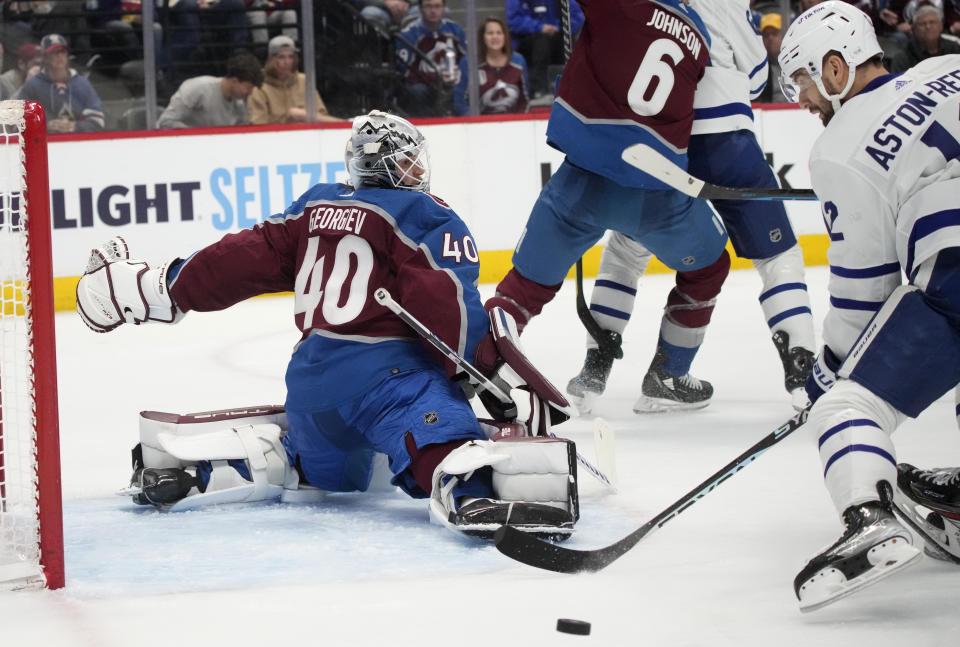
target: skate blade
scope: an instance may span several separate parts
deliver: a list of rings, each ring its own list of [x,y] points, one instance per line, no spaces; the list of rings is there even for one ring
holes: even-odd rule
[[[843,575],[837,569],[827,568],[819,572],[808,581],[806,594],[799,604],[800,611],[806,613],[818,610],[852,594],[918,562],[923,553],[901,537],[893,537],[870,549],[869,560],[874,567],[850,581],[845,581]],[[816,582],[811,587],[810,582]]]
[[[580,416],[591,414],[599,394],[587,391],[581,396],[577,396],[567,391],[568,399],[575,407]]]
[[[695,410],[707,407],[710,403],[711,399],[693,403],[680,402],[663,398],[657,398],[641,395],[635,403],[633,407],[633,411],[638,414],[653,413],[659,413]]]

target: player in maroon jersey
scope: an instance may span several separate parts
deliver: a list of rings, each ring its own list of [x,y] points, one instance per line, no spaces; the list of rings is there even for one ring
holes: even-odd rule
[[[573,263],[611,228],[639,241],[670,267],[683,272],[698,286],[697,300],[708,301],[717,295],[729,269],[725,229],[707,204],[674,191],[622,160],[621,153],[628,146],[641,142],[655,148],[685,170],[696,86],[708,61],[709,35],[699,15],[680,0],[580,1],[586,21],[559,84],[559,96],[553,106],[547,130],[548,143],[567,154],[564,162],[542,190],[523,231],[513,257],[513,268],[498,286],[496,295],[486,302],[487,307],[500,306],[512,314],[521,328],[554,296]],[[483,344],[478,354],[484,358],[489,345]]]

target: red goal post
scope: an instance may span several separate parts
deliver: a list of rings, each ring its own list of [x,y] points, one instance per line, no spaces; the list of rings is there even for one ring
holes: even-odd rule
[[[64,586],[63,544],[53,291],[51,233],[45,116],[41,106],[35,102],[0,101],[0,589],[47,587],[52,589]]]

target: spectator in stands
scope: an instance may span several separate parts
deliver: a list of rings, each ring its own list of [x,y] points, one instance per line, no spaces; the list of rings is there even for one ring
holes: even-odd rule
[[[39,40],[43,35],[55,33],[68,36],[76,52],[89,52],[91,48],[89,37],[89,30],[84,11],[85,0],[63,0],[49,1],[45,0],[30,2],[12,2],[11,5],[17,5],[17,28],[23,30],[27,40]]]
[[[298,18],[295,6],[300,0],[245,0],[247,11],[247,19],[252,28],[251,37],[254,45],[262,47],[268,44],[270,30],[276,31],[294,41],[298,40]]]
[[[27,43],[22,45],[17,49],[15,66],[0,75],[0,99],[12,99],[28,79],[27,72],[31,66],[41,65],[43,60],[43,53],[39,45],[32,43]]]
[[[466,36],[461,26],[445,17],[446,0],[420,0],[420,18],[396,35],[399,70],[403,77],[400,99],[401,106],[409,114],[415,116],[441,116],[452,113],[452,94],[460,75],[459,62],[466,50]]]
[[[254,89],[263,83],[263,74],[260,63],[255,56],[247,52],[242,52],[228,58],[226,75],[222,77],[200,76],[185,80],[171,98],[170,102],[157,121],[157,128],[183,128],[229,126],[248,124],[249,119],[246,101]]]
[[[120,64],[132,60],[143,59],[142,36],[142,0],[86,0],[87,23],[91,26],[91,45],[111,63]],[[164,51],[162,26],[155,2],[153,30],[157,62],[159,66],[166,67],[168,61]]]
[[[528,84],[526,64],[522,56],[513,51],[507,25],[501,18],[491,16],[486,18],[478,30],[478,64],[476,72],[478,76],[479,112],[485,114],[522,113],[528,110]],[[460,60],[460,78],[454,93],[454,107],[456,115],[465,115],[469,113],[468,96],[469,66],[467,56]]]
[[[369,22],[385,30],[398,30],[416,18],[419,14],[419,6],[414,2],[406,0],[353,0],[355,5],[361,8],[361,16]]]
[[[274,124],[307,122],[306,102],[306,76],[298,70],[299,61],[298,52],[294,41],[285,35],[279,35],[269,40],[267,61],[263,69],[263,83],[259,88],[254,88],[248,100],[249,119],[252,124]],[[316,122],[335,122],[344,120],[330,115],[318,92],[316,96],[317,106]]]
[[[17,99],[38,101],[43,107],[46,115],[48,133],[94,132],[103,130],[105,122],[100,99],[93,87],[86,78],[69,67],[69,48],[66,39],[58,34],[48,34],[42,38],[40,48],[44,54],[42,70],[22,86],[17,95]]]
[[[923,60],[935,56],[960,53],[960,43],[954,40],[943,36],[944,25],[942,11],[933,5],[926,5],[918,8],[913,16],[911,35],[909,42],[892,60],[890,66],[890,73],[901,73]]]
[[[780,52],[783,35],[781,14],[775,13],[767,13],[762,16],[760,23],[760,31],[768,59],[768,80],[757,101],[771,103],[784,103],[788,102],[783,94],[780,82],[780,69],[778,58]]]
[[[528,64],[532,95],[535,99],[553,92],[554,79],[548,78],[548,68],[552,65],[561,65],[565,64],[559,4],[558,0],[506,0],[506,19],[513,36],[513,48],[523,55]],[[571,29],[574,36],[579,32],[584,20],[582,11],[575,0],[570,0]]]
[[[918,8],[925,5],[930,5],[942,9],[944,16],[944,33],[955,36],[960,36],[960,0],[889,0],[885,9],[881,12],[885,21],[899,29],[904,35],[904,43],[912,30],[912,22]]]
[[[250,43],[249,23],[246,16],[245,0],[157,0],[167,2],[170,12],[172,26],[169,36],[169,56],[175,61],[190,59],[210,60],[210,53],[204,51],[204,46],[214,49],[214,61],[223,52],[227,52],[248,47]],[[203,43],[204,29],[209,29],[213,42]]]

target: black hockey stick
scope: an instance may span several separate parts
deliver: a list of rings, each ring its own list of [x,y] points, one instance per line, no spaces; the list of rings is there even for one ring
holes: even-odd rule
[[[590,550],[579,550],[566,548],[542,540],[508,525],[500,527],[495,534],[496,547],[502,553],[513,559],[534,567],[563,573],[592,572],[598,571],[609,565],[627,552],[647,535],[664,525],[753,461],[762,453],[785,438],[805,423],[810,407],[808,406],[712,475],[655,517],[622,539],[606,547]]]
[[[576,290],[576,310],[578,317],[591,337],[596,341],[602,353],[620,360],[623,356],[620,337],[603,329],[592,315],[585,300],[583,282],[583,265],[582,256],[576,260],[575,266],[576,278],[575,282]],[[572,53],[573,42],[569,0],[560,0],[560,14],[563,44],[564,65],[568,62]]]
[[[692,176],[654,149],[644,144],[635,144],[625,149],[622,154],[622,159],[629,164],[659,180],[665,184],[691,197],[712,200],[723,199],[742,200],[817,200],[816,194],[810,189],[752,188],[732,188],[711,184]]]
[[[516,404],[511,397],[496,384],[434,334],[430,329],[412,315],[401,305],[393,300],[388,290],[381,287],[374,291],[374,297],[377,302],[393,312],[419,335],[440,351],[450,360],[470,376],[479,388],[489,391],[504,407],[505,415],[511,418],[516,418],[517,414]],[[612,480],[577,451],[576,456],[578,463],[598,480],[612,490],[617,490]],[[549,436],[556,438],[556,434],[550,433]]]

